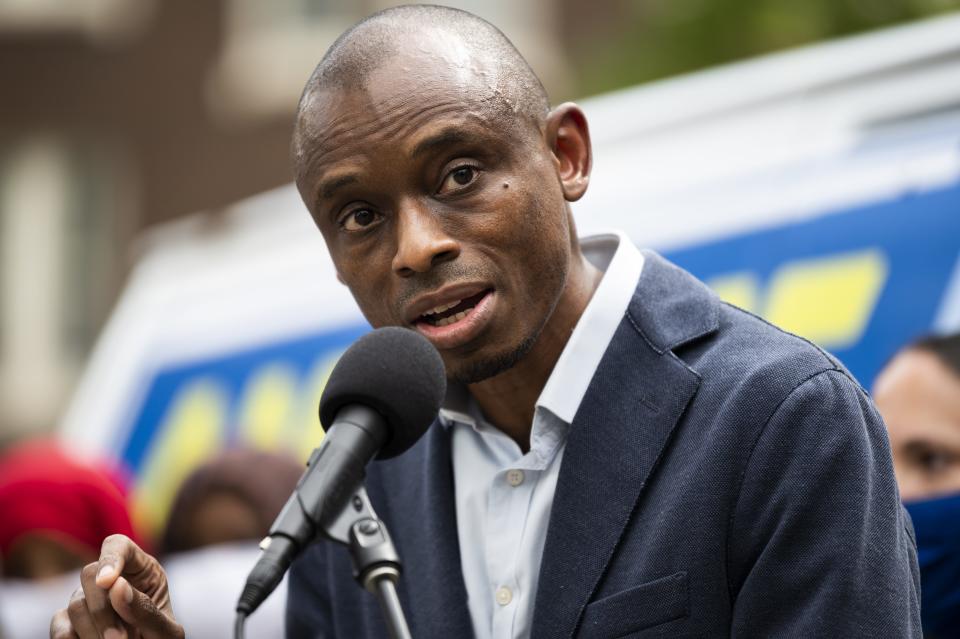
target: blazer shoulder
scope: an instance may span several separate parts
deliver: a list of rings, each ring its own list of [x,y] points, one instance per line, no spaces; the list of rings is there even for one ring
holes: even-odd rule
[[[810,340],[785,330],[756,315],[726,302],[720,302],[720,327],[716,334],[717,346],[728,361],[739,363],[747,373],[770,375],[782,379],[792,388],[797,383],[828,370],[837,371],[856,385],[861,387],[841,362],[831,354]]]
[[[771,391],[781,386],[790,390],[800,381],[825,370],[836,370],[853,379],[838,360],[811,342],[778,327],[757,316],[721,300],[707,286],[683,269],[651,251],[646,251],[644,267],[628,312],[628,319],[652,349],[661,355],[670,351],[706,381],[719,376],[731,384],[757,376],[765,378]]]
[[[645,252],[644,267],[626,317],[650,349],[662,356],[675,357],[699,378],[698,404],[711,406],[715,409],[730,408],[734,410],[730,415],[744,411],[758,419],[769,416],[799,385],[825,371],[836,371],[865,398],[867,393],[837,359],[810,341],[786,331],[755,315],[721,300],[704,284],[689,273],[653,252]]]
[[[849,398],[857,397],[857,403],[870,405],[868,394],[837,359],[813,343],[779,328],[760,318],[727,303],[720,303],[718,330],[675,354],[700,375],[701,383],[697,398],[699,406],[707,406],[715,427],[725,429],[736,423],[745,436],[759,431],[797,389],[807,386],[825,393],[818,401],[827,402],[833,399],[831,393],[839,393]],[[827,385],[807,383],[828,373],[832,383]],[[831,428],[841,428],[842,424],[831,422]]]

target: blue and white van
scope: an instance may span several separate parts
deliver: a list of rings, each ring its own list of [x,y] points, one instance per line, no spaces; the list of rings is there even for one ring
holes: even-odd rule
[[[867,388],[883,362],[901,345],[919,334],[960,328],[960,18],[951,16],[775,55],[584,100],[594,142],[595,166],[590,191],[574,208],[581,235],[613,227],[624,230],[638,245],[657,249],[713,286],[723,297],[835,352]],[[305,458],[322,436],[315,409],[331,365],[346,346],[368,329],[346,289],[337,282],[322,240],[292,186],[285,186],[212,214],[199,214],[156,229],[144,237],[142,255],[95,349],[62,424],[61,433],[77,451],[117,456],[133,472],[137,520],[156,531],[183,476],[216,450],[239,443],[294,451]]]

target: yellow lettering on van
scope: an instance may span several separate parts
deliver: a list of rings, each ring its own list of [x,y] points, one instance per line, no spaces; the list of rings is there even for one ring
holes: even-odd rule
[[[761,295],[761,288],[760,283],[756,275],[750,272],[735,272],[710,279],[707,283],[717,294],[723,300],[735,306],[754,313],[760,313]]]
[[[885,254],[879,249],[871,249],[810,259],[789,261],[780,266],[774,273],[765,289],[760,285],[758,277],[749,271],[730,272],[710,279],[706,282],[722,299],[736,306],[758,314],[777,326],[811,340],[826,348],[844,348],[856,343],[861,337],[869,322],[889,274],[889,266]]]
[[[290,442],[294,444],[294,453],[306,460],[313,449],[320,445],[324,435],[324,431],[319,419],[318,409],[323,390],[337,361],[342,354],[343,350],[338,350],[333,353],[318,359],[306,380],[302,393],[300,407],[296,419],[292,421],[294,431],[290,433]]]
[[[295,375],[288,365],[271,364],[258,369],[251,377],[242,393],[243,402],[240,411],[239,433],[242,440],[259,449],[270,451],[284,447],[284,429],[294,404],[297,387]]]
[[[161,532],[175,496],[183,480],[221,446],[224,431],[226,411],[226,398],[222,388],[210,380],[200,379],[187,386],[173,398],[171,407],[165,420],[156,431],[159,439],[153,443],[147,453],[144,465],[132,494],[134,519],[140,529],[155,537]]]
[[[856,343],[861,337],[871,317],[888,275],[889,268],[885,255],[877,248],[825,258],[787,263],[778,270],[771,279],[764,315],[766,319],[788,331],[801,335],[827,348],[843,348]]]

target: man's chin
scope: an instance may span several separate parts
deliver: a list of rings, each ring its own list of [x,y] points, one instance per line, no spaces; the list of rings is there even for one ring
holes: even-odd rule
[[[514,366],[529,352],[536,340],[536,336],[530,336],[513,349],[492,355],[484,356],[478,356],[470,360],[458,362],[456,366],[447,366],[448,378],[452,381],[463,384],[475,384],[496,376],[508,370]]]

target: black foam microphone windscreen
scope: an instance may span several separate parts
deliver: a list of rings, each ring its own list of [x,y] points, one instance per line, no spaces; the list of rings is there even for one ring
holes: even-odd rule
[[[242,628],[244,617],[255,610],[278,584],[295,556],[320,533],[329,533],[327,528],[346,507],[346,502],[362,484],[365,466],[377,452],[378,458],[389,458],[404,452],[421,437],[436,417],[446,390],[446,379],[442,359],[426,338],[411,330],[392,327],[374,330],[357,340],[341,357],[331,373],[320,402],[320,418],[328,434],[312,455],[306,471],[271,528],[268,539],[261,545],[264,551],[251,572],[237,605],[238,628]]]
[[[413,330],[396,327],[384,327],[370,332],[359,339],[345,352],[333,369],[321,398],[319,409],[321,423],[326,428],[331,427],[339,410],[349,404],[359,404],[375,408],[388,421],[390,434],[376,458],[386,459],[402,453],[420,438],[436,417],[446,391],[446,378],[444,366],[439,354],[426,338]]]

